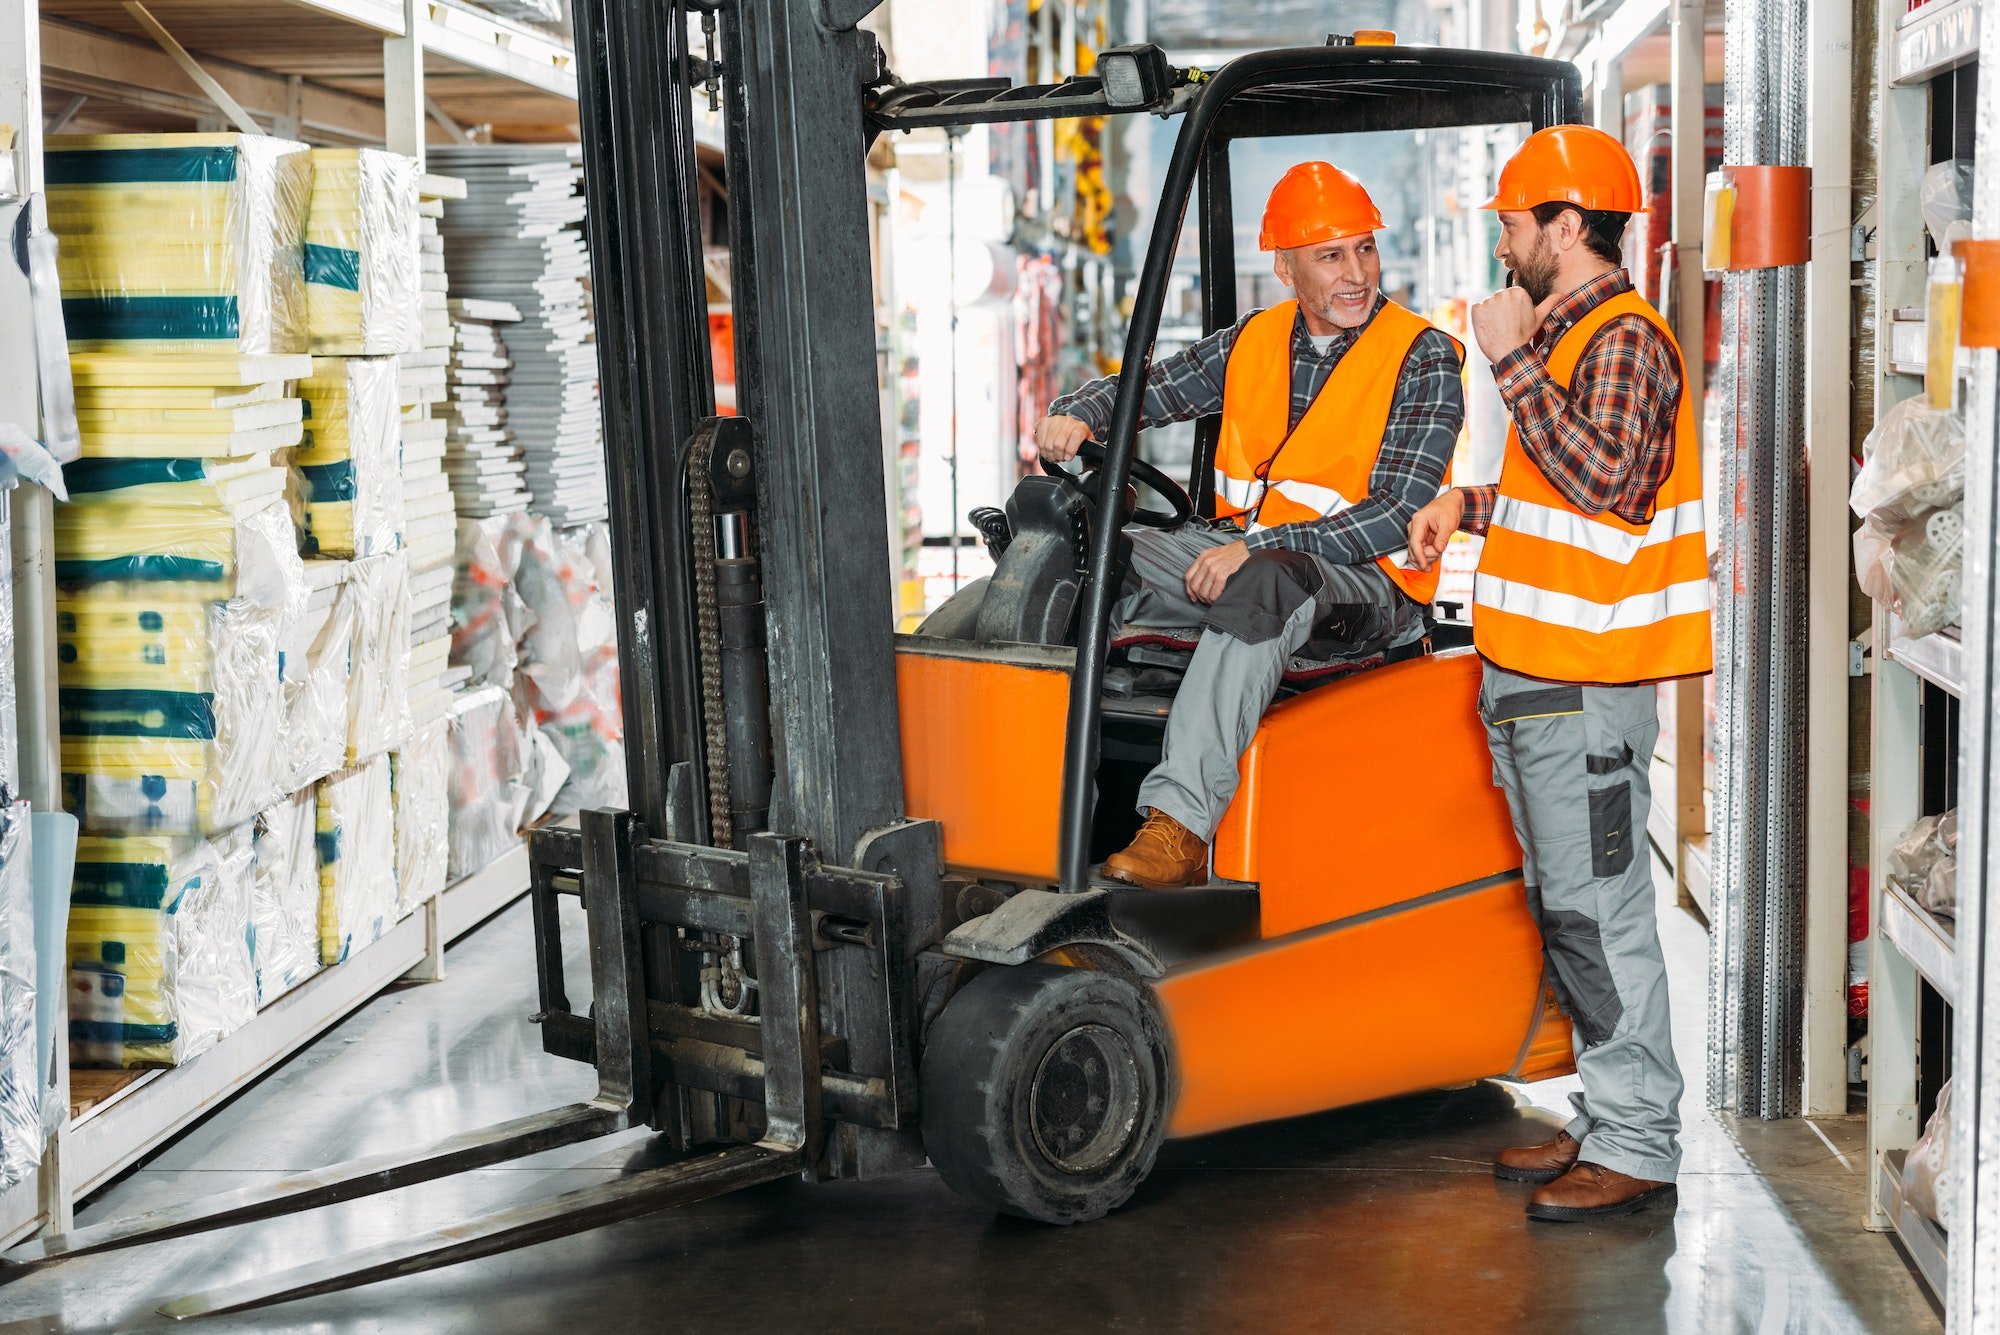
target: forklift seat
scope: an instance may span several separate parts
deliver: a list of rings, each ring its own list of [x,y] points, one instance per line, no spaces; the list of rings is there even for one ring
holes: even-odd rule
[[[1170,696],[1176,693],[1197,645],[1197,635],[1189,629],[1124,625],[1114,632],[1111,647],[1112,670],[1106,676],[1106,696],[1123,699],[1139,696]],[[1310,639],[1300,652],[1291,656],[1281,677],[1277,698],[1284,699],[1353,674],[1428,655],[1433,649],[1429,634],[1402,645],[1390,646],[1377,642],[1358,645],[1332,637]]]

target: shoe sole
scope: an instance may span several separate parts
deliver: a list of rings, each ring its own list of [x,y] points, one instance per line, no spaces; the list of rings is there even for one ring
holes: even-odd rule
[[[1126,886],[1156,892],[1165,892],[1185,888],[1190,882],[1166,883],[1152,883],[1117,871],[1105,869],[1100,874],[1104,879],[1114,881]]]
[[[1503,1180],[1541,1185],[1545,1185],[1556,1180],[1568,1171],[1567,1167],[1551,1169],[1534,1169],[1513,1167],[1496,1163],[1493,1170],[1496,1177]]]
[[[1656,1204],[1677,1204],[1676,1187],[1671,1183],[1614,1204],[1586,1207],[1571,1207],[1530,1204],[1526,1207],[1527,1216],[1531,1219],[1549,1222],[1565,1222],[1622,1216],[1632,1214]]]

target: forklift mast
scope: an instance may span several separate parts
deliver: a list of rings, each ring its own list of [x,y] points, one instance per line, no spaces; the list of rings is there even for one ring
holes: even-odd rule
[[[530,836],[530,891],[543,1048],[596,1067],[592,1098],[415,1146],[33,1240],[8,1254],[0,1282],[47,1263],[317,1208],[644,1127],[687,1155],[610,1180],[168,1302],[175,1318],[243,1310],[493,1254],[784,1177],[868,1177],[925,1163],[917,1093],[926,1022],[982,981],[1032,983],[1050,953],[1122,941],[1103,894],[1002,893],[945,876],[940,823],[906,815],[864,163],[880,132],[1069,116],[1185,112],[1140,281],[1097,492],[1097,513],[1118,514],[1135,449],[1139,399],[1182,215],[1200,184],[1209,326],[1234,316],[1227,148],[1233,138],[1576,119],[1581,81],[1570,65],[1492,53],[1307,47],[1244,56],[1209,79],[1144,46],[1100,53],[1099,75],[1018,88],[995,78],[906,84],[890,75],[875,37],[856,26],[881,0],[576,0],[574,12],[631,809],[584,811],[578,828],[541,828]],[[1096,524],[1070,689],[1062,803],[1062,889],[1084,889],[1116,524]],[[714,83],[723,95],[739,418],[715,417],[697,195],[693,98]],[[571,1004],[563,943],[564,898],[580,899],[588,925],[589,1003]],[[1004,951],[952,951],[947,928],[1005,917]]]

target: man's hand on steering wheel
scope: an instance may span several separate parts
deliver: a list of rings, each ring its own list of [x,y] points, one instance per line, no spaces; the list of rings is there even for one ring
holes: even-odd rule
[[[1039,420],[1035,428],[1035,439],[1038,452],[1042,459],[1054,462],[1066,462],[1075,457],[1082,445],[1092,438],[1092,430],[1086,423],[1074,417],[1062,415],[1048,415]]]

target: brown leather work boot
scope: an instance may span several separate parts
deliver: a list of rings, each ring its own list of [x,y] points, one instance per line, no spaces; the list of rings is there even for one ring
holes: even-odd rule
[[[1208,847],[1206,843],[1171,817],[1153,810],[1129,846],[1105,861],[1102,870],[1107,877],[1152,890],[1169,890],[1183,887],[1203,877],[1207,869]]]
[[[1554,1140],[1538,1145],[1515,1147],[1501,1151],[1496,1157],[1494,1168],[1496,1177],[1507,1180],[1539,1184],[1551,1183],[1566,1173],[1577,1163],[1581,1144],[1563,1132],[1559,1132]]]
[[[1579,1163],[1562,1177],[1537,1189],[1532,1195],[1526,1211],[1529,1218],[1548,1221],[1571,1221],[1630,1214],[1658,1202],[1674,1206],[1677,1196],[1674,1183],[1638,1179],[1596,1164]]]

